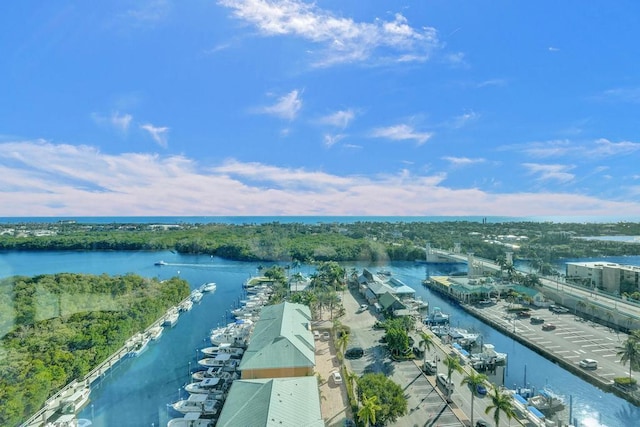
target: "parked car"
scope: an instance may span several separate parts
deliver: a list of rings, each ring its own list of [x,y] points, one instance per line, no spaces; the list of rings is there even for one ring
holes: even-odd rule
[[[542,330],[544,331],[548,331],[555,330],[556,328],[555,324],[547,323],[542,325]]]
[[[369,306],[366,304],[361,304],[359,308],[358,312],[363,312],[368,310]]]
[[[486,421],[482,419],[478,419],[475,424],[475,427],[490,427],[488,423]]]
[[[424,365],[423,366],[423,371],[428,374],[433,374],[435,373],[437,369],[436,362],[434,361],[425,361]]]
[[[531,313],[529,311],[525,310],[520,310],[522,311],[518,311],[517,314],[518,317],[530,317],[531,315]]]
[[[352,347],[354,348],[347,349],[345,353],[345,358],[350,359],[358,359],[364,356],[364,350],[360,347]]]
[[[534,316],[530,318],[530,323],[533,324],[540,324],[544,323],[544,319],[540,317]]]
[[[579,364],[581,368],[588,369],[597,369],[599,363],[595,360],[586,358],[588,359],[584,359],[580,360]]]
[[[341,375],[338,371],[334,371],[331,375],[334,383],[336,384],[340,384],[342,383],[342,379]]]
[[[321,339],[325,341],[328,341],[330,338],[330,333],[328,332],[323,332],[321,336]]]
[[[485,386],[482,384],[478,384],[476,388],[476,391],[477,395],[481,396],[485,396],[487,394],[487,390]]]
[[[454,386],[453,382],[449,381],[447,377],[444,373],[440,373],[438,374],[437,375],[437,382],[445,391],[452,392],[454,388]]]
[[[319,331],[315,330],[313,332],[314,340],[316,340],[320,339],[320,335]]]

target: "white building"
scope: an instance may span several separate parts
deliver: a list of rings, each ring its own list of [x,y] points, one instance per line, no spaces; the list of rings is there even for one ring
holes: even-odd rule
[[[572,281],[583,281],[584,284],[589,286],[599,288],[611,293],[617,293],[621,291],[621,284],[624,284],[624,289],[636,291],[640,289],[640,267],[607,262],[568,262],[565,267],[567,280]]]

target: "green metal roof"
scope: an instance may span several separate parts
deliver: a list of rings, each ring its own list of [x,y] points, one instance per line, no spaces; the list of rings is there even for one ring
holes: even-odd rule
[[[315,376],[301,377],[266,379],[238,380],[234,381],[224,405],[216,425],[225,427],[234,426],[268,427],[297,426],[322,427],[325,425],[321,414],[320,399],[317,380]]]
[[[309,308],[305,305],[285,302],[280,304],[264,307],[261,312],[259,320],[255,324],[248,348],[245,352],[239,366],[239,370],[315,366],[315,345],[312,333],[310,329],[311,316]]]

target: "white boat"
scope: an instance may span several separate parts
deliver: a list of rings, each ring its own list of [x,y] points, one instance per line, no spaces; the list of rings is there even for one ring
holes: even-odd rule
[[[442,312],[439,307],[434,307],[433,312],[428,314],[424,319],[424,323],[431,325],[434,324],[445,324],[449,323],[449,315]]]
[[[189,413],[199,413],[201,417],[204,416],[212,416],[217,414],[222,403],[221,399],[212,399],[206,394],[191,394],[188,399],[183,399],[176,402],[171,405],[173,409],[184,414]]]
[[[172,307],[167,313],[164,319],[163,324],[165,326],[173,326],[177,323],[179,316],[179,312],[177,308],[176,307]]]
[[[164,329],[162,326],[154,326],[156,327],[151,327],[148,331],[149,338],[152,340],[156,340],[160,338]]]
[[[79,413],[82,408],[88,403],[91,389],[83,387],[72,394],[68,397],[64,398],[60,401],[60,414],[75,414]]]
[[[480,335],[475,333],[469,333],[466,329],[456,328],[449,328],[448,334],[452,341],[458,342],[463,346],[471,345],[476,342]]]
[[[131,357],[136,357],[143,353],[146,349],[151,339],[149,335],[147,334],[138,333],[131,338],[127,343],[127,345],[130,349],[127,355]]]
[[[190,299],[188,299],[184,301],[179,305],[179,311],[185,312],[191,310],[193,306],[193,301]]]
[[[205,358],[198,360],[198,365],[205,367],[233,367],[237,368],[239,364],[239,360],[232,358],[230,354],[219,354],[214,357]]]
[[[209,357],[214,357],[219,354],[229,354],[233,357],[240,358],[244,355],[244,349],[239,347],[235,347],[229,343],[224,343],[217,346],[213,346],[204,348],[200,350],[203,354]]]
[[[564,408],[565,404],[564,397],[558,395],[546,387],[541,390],[538,390],[538,394],[528,399],[528,403],[532,406],[541,411],[556,411]]]
[[[246,348],[251,332],[253,329],[253,322],[248,319],[240,319],[235,322],[230,323],[226,326],[212,330],[210,336],[211,345],[218,346],[224,343],[229,343],[237,347]]]
[[[228,387],[226,380],[218,377],[214,377],[212,378],[207,378],[200,381],[194,382],[186,385],[185,388],[186,391],[192,394],[207,394],[215,396],[218,395],[223,395]]]
[[[195,289],[197,290],[192,291],[191,296],[191,300],[195,303],[199,303],[201,300],[203,296],[203,293],[199,290]]]
[[[495,351],[494,345],[490,344],[484,344],[480,353],[476,353],[472,354],[469,358],[470,363],[475,367],[480,364],[484,365],[491,364],[501,364],[505,363],[507,358],[507,354]]]
[[[192,413],[187,413],[181,418],[174,418],[169,420],[166,427],[212,427],[216,425],[216,420],[212,419],[202,418],[200,416],[201,414],[197,412],[190,412]]]
[[[220,378],[230,382],[235,380],[239,378],[239,375],[234,366],[228,367],[211,367],[203,371],[197,371],[191,374],[194,381],[201,381],[208,378]]]
[[[217,287],[215,282],[211,282],[203,285],[202,286],[200,290],[203,292],[213,292],[215,291]]]
[[[162,260],[155,262],[154,265],[159,266],[164,266],[169,264]]]

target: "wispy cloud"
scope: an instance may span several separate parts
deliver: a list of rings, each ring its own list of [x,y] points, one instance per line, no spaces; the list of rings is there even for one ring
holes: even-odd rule
[[[562,157],[576,150],[576,146],[571,144],[571,142],[567,140],[549,140],[551,141],[537,142],[533,142],[525,144],[522,151],[527,155],[539,158],[554,157]]]
[[[461,128],[470,123],[477,120],[480,116],[481,115],[473,111],[470,111],[465,113],[454,118],[452,125],[455,128]]]
[[[596,96],[596,99],[607,101],[615,101],[636,103],[640,102],[640,87],[622,87],[618,88],[614,88],[607,90]]]
[[[483,158],[472,158],[462,157],[444,156],[446,157],[442,157],[442,159],[449,162],[450,163],[455,166],[465,166],[473,164],[482,163],[483,163],[487,160]]]
[[[151,124],[147,123],[140,126],[140,128],[148,132],[155,142],[162,147],[165,148],[167,147],[167,140],[168,136],[167,136],[169,129],[168,127],[157,127]]]
[[[538,180],[543,181],[556,181],[562,183],[567,183],[572,181],[575,179],[575,175],[567,171],[573,169],[573,165],[550,164],[524,163],[523,166],[527,169],[529,174],[536,175]]]
[[[272,115],[289,120],[294,120],[302,107],[302,100],[298,90],[294,90],[279,98],[275,104],[269,106],[263,107],[258,110],[260,113]]]
[[[147,0],[135,2],[137,7],[127,10],[122,17],[138,25],[152,25],[164,20],[169,14],[173,4],[168,0]]]
[[[91,117],[92,117],[94,121],[100,125],[107,125],[114,128],[122,133],[127,133],[133,118],[130,114],[121,114],[118,112],[113,112],[110,116],[106,116],[98,113],[92,113]]]
[[[640,143],[636,143],[628,141],[624,141],[616,143],[612,142],[607,139],[602,138],[595,142],[595,148],[588,153],[594,156],[603,157],[621,155],[627,155],[635,152],[640,150]]]
[[[409,25],[408,20],[398,12],[392,21],[377,19],[372,23],[356,22],[352,19],[337,16],[313,3],[306,3],[300,0],[220,0],[219,4],[232,10],[236,17],[256,26],[264,35],[277,36],[289,35],[301,38],[317,44],[322,48],[322,57],[314,63],[319,66],[328,66],[341,63],[362,62],[373,58],[377,61],[425,61],[439,44],[436,29],[429,27],[415,28]]]
[[[302,168],[288,168],[260,163],[245,163],[231,159],[220,165],[209,165],[181,156],[163,156],[140,153],[104,154],[94,147],[57,144],[39,140],[0,143],[0,172],[4,178],[0,193],[0,216],[34,216],[153,215],[495,215],[521,216],[542,215],[609,215],[613,212],[640,212],[640,204],[624,197],[621,202],[586,195],[557,192],[494,193],[475,188],[454,189],[445,186],[446,174],[421,175],[402,170],[395,174],[361,175],[340,175]],[[538,173],[562,173],[564,166],[530,166]]]
[[[550,46],[549,48],[548,46],[548,51],[553,52],[559,52],[560,50],[560,49],[556,47]]]
[[[325,134],[323,138],[325,146],[330,147],[331,147],[341,140],[345,138],[346,135],[342,134]]]
[[[355,117],[355,112],[351,108],[346,110],[340,110],[333,113],[325,116],[319,119],[319,123],[345,129]]]
[[[405,124],[399,124],[394,126],[377,128],[371,132],[371,137],[384,138],[401,141],[404,140],[413,140],[419,145],[423,144],[432,137],[432,133],[428,132],[417,132],[412,126]]]

